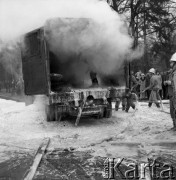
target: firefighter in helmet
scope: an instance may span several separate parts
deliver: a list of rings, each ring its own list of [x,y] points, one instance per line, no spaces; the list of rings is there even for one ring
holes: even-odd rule
[[[171,58],[170,61],[170,66],[172,69],[169,80],[164,82],[165,85],[169,85],[171,88],[170,99],[169,97],[170,101],[170,111],[171,117],[173,121],[173,129],[176,130],[176,53],[174,53]]]
[[[150,75],[151,73],[150,85],[142,92],[144,92],[149,89],[151,90],[151,93],[150,94],[148,106],[151,107],[153,102],[154,103],[155,103],[158,108],[160,108],[160,106],[158,102],[159,97],[159,93],[158,92],[160,88],[158,78],[155,74],[155,72],[156,72],[154,68],[151,68],[149,71]]]

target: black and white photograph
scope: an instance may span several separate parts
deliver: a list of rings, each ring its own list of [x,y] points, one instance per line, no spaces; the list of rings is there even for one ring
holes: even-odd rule
[[[176,180],[176,0],[0,0],[0,180],[125,180]]]

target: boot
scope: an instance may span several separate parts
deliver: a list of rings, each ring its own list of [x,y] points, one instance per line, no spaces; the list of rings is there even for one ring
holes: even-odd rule
[[[148,104],[148,107],[151,107],[152,105],[152,103],[150,101]]]
[[[161,108],[160,107],[159,103],[156,103],[157,108]]]
[[[173,127],[169,130],[176,131],[176,127]]]

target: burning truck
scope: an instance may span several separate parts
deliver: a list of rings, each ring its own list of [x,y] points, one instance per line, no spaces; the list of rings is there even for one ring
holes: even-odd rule
[[[24,44],[22,48],[22,68],[24,84],[24,91],[27,96],[40,95],[45,95],[47,98],[45,112],[48,121],[58,120],[59,122],[65,115],[74,116],[76,120],[75,124],[77,126],[82,116],[94,116],[98,118],[110,118],[112,114],[113,104],[116,103],[116,109],[125,90],[129,85],[129,67],[127,63],[123,63],[121,66],[121,72],[119,69],[113,74],[102,73],[95,65],[95,59],[103,50],[104,44],[98,43],[95,47],[91,47],[90,38],[93,43],[97,40],[91,37],[91,33],[95,33],[88,30],[93,25],[96,32],[96,23],[89,19],[83,18],[60,18],[54,21],[50,21],[45,27],[39,28],[24,35]],[[80,37],[88,38],[86,43]]]

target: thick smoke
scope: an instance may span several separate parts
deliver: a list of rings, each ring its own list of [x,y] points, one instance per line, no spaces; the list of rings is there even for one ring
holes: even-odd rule
[[[66,77],[75,83],[84,78],[84,83],[88,83],[85,79],[89,80],[89,71],[95,71],[102,78],[102,76],[109,76],[113,74],[117,75],[120,70],[123,71],[123,63],[126,57],[130,50],[131,46],[131,40],[128,35],[121,31],[120,23],[114,23],[113,27],[108,27],[109,23],[96,20],[97,19],[77,18],[62,18],[48,21],[45,26],[45,30],[47,39],[50,45],[51,50],[58,58],[58,65],[59,66],[55,66],[57,63],[56,61],[54,66],[61,69],[57,72],[61,72]],[[64,72],[61,71],[64,69]]]
[[[105,1],[93,0],[66,0],[68,1],[62,0],[0,0],[0,21],[1,25],[0,32],[0,38],[8,40],[14,38],[34,29],[40,27],[44,25],[45,21],[51,18],[64,17],[68,17],[81,18],[79,17],[92,18],[104,22],[109,20],[109,27],[114,26],[115,18],[118,22],[118,27],[121,28],[122,23],[119,16],[114,12],[113,12],[109,6]]]
[[[106,1],[90,0],[34,0],[0,0],[0,22],[1,26],[0,31],[0,39],[6,41],[15,38],[41,26],[45,26],[45,35],[51,47],[50,49],[57,58],[61,67],[66,68],[63,73],[67,78],[76,83],[77,79],[89,79],[89,71],[96,71],[100,78],[108,77],[119,74],[122,69],[123,62],[127,59],[131,59],[129,54],[133,54],[134,57],[136,53],[131,51],[132,40],[128,34],[127,28],[119,15],[110,8]]]

